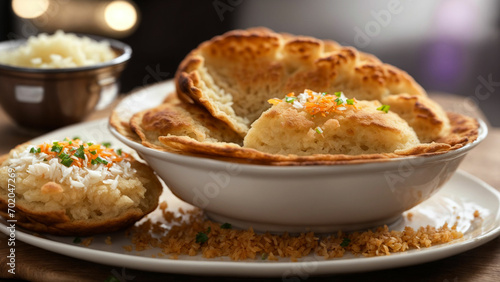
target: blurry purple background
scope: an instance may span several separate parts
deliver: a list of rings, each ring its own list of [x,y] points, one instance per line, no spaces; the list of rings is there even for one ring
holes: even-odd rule
[[[468,97],[470,102],[475,103],[485,112],[490,123],[500,127],[500,0],[364,0],[342,1],[320,0],[198,0],[168,1],[154,0],[129,2],[134,4],[140,15],[135,29],[128,34],[113,33],[99,28],[92,19],[82,20],[85,11],[75,9],[76,16],[64,21],[61,13],[71,13],[71,7],[84,4],[90,15],[98,12],[97,6],[109,1],[79,0],[43,0],[60,7],[66,5],[63,11],[54,12],[42,22],[37,23],[17,17],[11,7],[11,1],[0,1],[0,40],[24,37],[41,32],[49,32],[58,28],[68,31],[91,33],[117,38],[131,45],[134,51],[133,58],[123,75],[122,89],[125,93],[136,87],[173,77],[178,64],[187,53],[201,42],[231,29],[258,26],[265,26],[276,31],[313,36],[324,39],[331,39],[374,54],[384,61],[407,71],[429,92],[446,92]]]

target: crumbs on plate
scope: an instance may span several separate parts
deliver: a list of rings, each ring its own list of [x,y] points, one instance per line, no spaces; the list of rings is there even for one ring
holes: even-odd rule
[[[126,231],[126,235],[131,238],[132,245],[122,246],[129,252],[133,250],[141,251],[153,248],[161,248],[162,255],[167,255],[171,259],[177,259],[181,255],[195,256],[200,254],[205,258],[228,257],[234,260],[277,260],[281,258],[288,258],[292,261],[296,261],[300,258],[311,254],[328,259],[341,257],[348,253],[367,257],[388,255],[413,249],[427,248],[436,245],[450,242],[463,237],[463,233],[456,230],[456,224],[450,227],[446,223],[440,227],[424,226],[417,229],[406,227],[401,231],[390,230],[386,225],[376,229],[359,232],[345,233],[340,231],[331,235],[322,235],[311,232],[296,234],[282,233],[284,234],[257,233],[252,229],[242,230],[234,228],[228,223],[220,224],[207,219],[200,209],[178,212],[166,211],[167,204],[163,202],[160,206],[164,221],[171,225],[167,226],[160,221],[154,222],[150,218]],[[159,253],[153,257],[160,257]]]

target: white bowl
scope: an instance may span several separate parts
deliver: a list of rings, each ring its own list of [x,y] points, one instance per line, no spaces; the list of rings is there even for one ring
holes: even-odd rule
[[[216,221],[230,223],[234,226],[245,228],[252,226],[255,230],[277,232],[303,232],[307,231],[324,232],[356,230],[395,222],[403,212],[410,209],[435,194],[453,174],[467,153],[487,136],[487,126],[480,120],[480,126],[477,140],[461,148],[438,155],[429,156],[407,157],[371,163],[315,166],[272,166],[234,163],[206,158],[182,155],[154,150],[128,139],[110,127],[111,132],[121,141],[137,151],[165,182],[172,192],[181,199],[193,205],[204,209],[210,218]],[[130,100],[137,101],[155,95],[155,90],[148,89],[144,92],[134,94],[125,99],[121,105],[132,104]],[[139,100],[138,95],[146,95]]]

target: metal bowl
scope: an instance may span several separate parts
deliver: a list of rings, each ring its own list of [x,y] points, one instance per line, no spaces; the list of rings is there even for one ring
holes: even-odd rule
[[[19,67],[8,65],[0,64],[0,104],[10,117],[21,127],[39,130],[48,130],[79,122],[95,109],[104,107],[114,100],[119,91],[119,77],[132,53],[131,46],[115,40],[93,36],[87,36],[100,41],[108,41],[111,47],[116,54],[115,58],[106,62],[89,66],[69,68],[46,69]],[[13,40],[0,43],[0,52],[15,48],[23,44],[27,40]]]

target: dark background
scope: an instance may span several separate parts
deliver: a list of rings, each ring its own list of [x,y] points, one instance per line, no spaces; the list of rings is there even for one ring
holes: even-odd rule
[[[470,105],[476,104],[485,112],[490,123],[494,126],[500,126],[500,2],[493,0],[429,0],[415,1],[409,0],[345,1],[313,0],[307,1],[293,0],[147,0],[134,2],[141,15],[137,28],[131,35],[116,38],[127,43],[133,48],[133,56],[122,76],[122,92],[126,93],[137,87],[172,78],[179,63],[189,51],[203,41],[232,29],[256,26],[265,26],[277,31],[287,32],[334,40],[374,54],[384,61],[407,71],[429,92],[445,92],[467,97]],[[33,28],[26,32],[26,20],[19,19],[12,11],[10,1],[0,1],[0,40],[22,37],[45,31],[43,27]],[[77,0],[58,0],[67,3],[84,1],[91,6],[101,1]],[[457,110],[466,110],[468,105],[456,105]],[[86,22],[82,22],[80,29],[85,27]],[[71,32],[62,25],[61,29]]]

